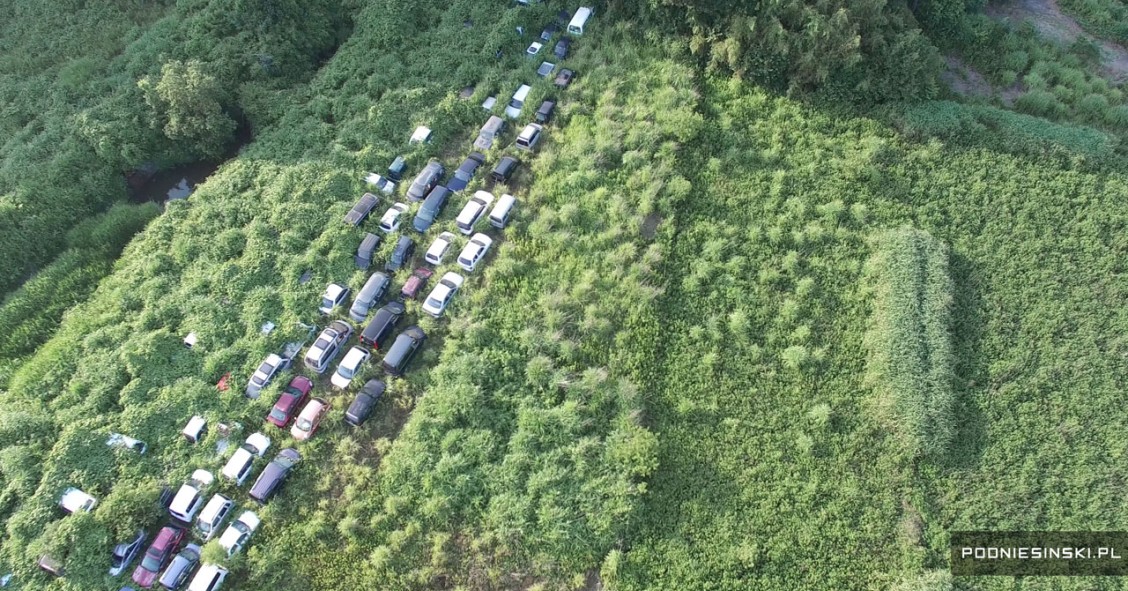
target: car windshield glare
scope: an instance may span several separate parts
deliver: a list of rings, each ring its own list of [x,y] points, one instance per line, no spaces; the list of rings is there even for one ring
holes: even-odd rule
[[[312,426],[312,422],[307,419],[299,419],[296,424],[296,428],[301,431],[309,431]]]
[[[323,298],[322,301],[322,307],[326,308],[330,308],[334,306],[334,302],[330,299],[328,298]]]

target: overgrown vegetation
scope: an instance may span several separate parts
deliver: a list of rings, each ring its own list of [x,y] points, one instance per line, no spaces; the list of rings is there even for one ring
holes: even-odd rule
[[[233,140],[234,120],[247,119],[253,127],[266,124],[287,100],[283,90],[308,77],[316,63],[336,46],[347,29],[350,7],[338,0],[265,2],[237,1],[59,3],[18,0],[0,6],[0,105],[0,132],[7,139],[0,148],[0,293],[7,293],[65,249],[64,234],[71,226],[127,197],[123,172],[150,163],[165,167],[219,155]]]
[[[102,278],[111,271],[114,262],[130,239],[160,212],[155,204],[140,205],[117,205],[100,215],[78,225],[67,234],[67,249],[51,264],[6,298],[0,308],[0,359],[11,359],[34,352],[35,348],[50,339],[67,309],[83,301],[92,293]]]
[[[872,292],[873,308],[864,342],[868,352],[865,382],[876,390],[878,404],[906,439],[908,447],[913,453],[942,458],[946,453],[955,429],[954,404],[952,389],[954,379],[950,329],[954,287],[948,273],[948,252],[946,246],[924,231],[908,228],[885,232],[875,239],[874,254],[866,263],[866,280]]]
[[[1128,7],[1120,0],[1061,0],[1061,6],[1075,17],[1091,32],[1097,35],[1122,44],[1128,44]]]
[[[194,447],[177,433],[193,413],[230,425],[234,444],[256,430],[290,373],[285,373],[254,402],[239,396],[240,387],[264,356],[305,335],[326,282],[364,283],[351,258],[364,232],[340,220],[364,187],[360,179],[403,153],[415,172],[432,156],[457,165],[486,116],[481,100],[533,83],[522,123],[545,96],[560,100],[544,141],[507,188],[519,201],[515,216],[440,322],[421,316],[414,301],[402,326],[418,321],[430,337],[406,379],[393,379],[368,425],[352,430],[340,418],[353,393],[332,393],[322,377],[314,387],[333,407],[279,496],[258,511],[264,521],[224,588],[289,590],[418,589],[946,589],[947,531],[955,529],[1064,529],[1114,523],[1121,510],[1123,404],[1124,312],[1128,180],[1115,126],[1076,127],[1072,112],[1052,122],[1038,116],[949,101],[892,105],[865,113],[826,107],[933,95],[932,49],[921,43],[908,11],[933,30],[959,29],[964,3],[769,6],[764,14],[724,14],[719,3],[616,5],[597,15],[565,63],[580,75],[564,93],[537,77],[523,49],[556,14],[557,4],[511,9],[499,2],[425,0],[309,13],[316,34],[305,38],[299,3],[182,3],[161,7],[136,34],[159,60],[132,55],[109,102],[87,101],[75,118],[100,160],[121,167],[157,144],[202,155],[243,113],[256,127],[256,140],[185,201],[174,202],[131,243],[88,301],[68,311],[50,341],[37,340],[67,302],[33,278],[0,313],[21,335],[0,407],[0,572],[14,571],[15,589],[118,590],[123,581],[105,576],[112,544],[164,517],[155,500],[161,484],[178,485],[195,467],[217,471],[226,459],[217,428]],[[895,285],[941,307],[950,289],[950,370],[930,357],[937,384],[951,373],[951,434],[924,420],[895,426],[870,411],[865,335],[875,306],[890,320],[919,318],[871,297],[866,272],[871,237],[902,226],[883,261],[922,261],[928,273]],[[143,223],[153,211],[119,209],[73,233],[62,265],[90,246]],[[293,51],[272,53],[232,10],[268,16],[290,33],[275,38]],[[64,516],[53,504],[66,486],[79,486],[101,500],[93,513]],[[351,36],[307,85],[293,87],[343,26],[341,14],[356,17]],[[487,186],[481,174],[419,241],[423,246],[448,226],[468,193]],[[150,444],[144,457],[104,446],[110,431],[126,432]],[[926,451],[944,444],[944,462],[923,462],[899,431],[908,427]],[[34,566],[44,552],[65,562],[68,577],[51,580]],[[749,80],[799,93],[814,89],[821,100],[806,104],[755,87]],[[407,135],[420,123],[435,129],[433,143],[407,147]],[[216,489],[249,506],[245,490],[222,481]],[[943,350],[936,330],[909,342]],[[691,16],[686,36],[672,35],[678,14]],[[937,250],[893,247],[947,244],[943,274]],[[272,427],[273,451],[296,443]],[[1053,583],[1066,590],[1096,585],[1078,578]],[[771,35],[747,37],[750,25],[776,27]],[[233,389],[220,393],[214,384],[230,371]],[[200,337],[192,350],[181,343],[190,330]],[[1010,581],[992,580],[983,589],[1009,589]],[[354,383],[380,373],[372,363]],[[275,77],[277,64],[299,64]]]

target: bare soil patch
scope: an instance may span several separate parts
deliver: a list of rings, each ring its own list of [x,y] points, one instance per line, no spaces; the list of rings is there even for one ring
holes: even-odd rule
[[[988,16],[1016,27],[1024,22],[1030,22],[1039,34],[1060,44],[1068,45],[1080,38],[1090,39],[1101,51],[1102,75],[1114,83],[1119,84],[1128,81],[1128,50],[1118,44],[1095,37],[1087,32],[1071,17],[1062,12],[1056,0],[1016,0],[1003,4],[988,4],[985,10]]]

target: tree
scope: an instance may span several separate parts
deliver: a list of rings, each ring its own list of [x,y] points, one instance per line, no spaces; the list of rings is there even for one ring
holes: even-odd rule
[[[216,78],[207,73],[203,64],[195,60],[187,62],[175,61],[164,64],[159,77],[147,76],[138,82],[146,103],[151,109],[150,125],[161,130],[171,140],[188,142],[191,149],[203,157],[219,157],[233,138],[236,124],[225,111],[225,105],[229,103],[231,95]]]

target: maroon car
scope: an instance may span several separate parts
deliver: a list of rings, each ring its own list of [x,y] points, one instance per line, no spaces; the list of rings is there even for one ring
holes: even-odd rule
[[[401,295],[407,299],[414,299],[427,283],[429,279],[434,273],[431,269],[423,268],[417,268],[409,279],[405,283],[401,291]]]
[[[156,580],[159,573],[176,553],[185,536],[185,529],[165,525],[160,531],[146,552],[142,561],[133,572],[132,577],[133,582],[144,588],[150,588]]]
[[[295,413],[303,407],[308,398],[313,385],[312,381],[306,376],[296,376],[289,383],[268,415],[267,421],[280,428],[285,428]]]

